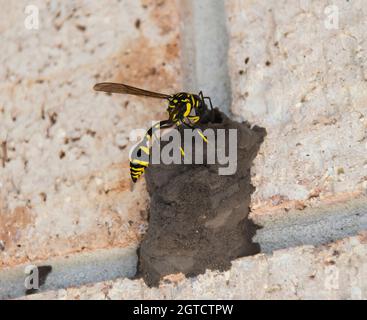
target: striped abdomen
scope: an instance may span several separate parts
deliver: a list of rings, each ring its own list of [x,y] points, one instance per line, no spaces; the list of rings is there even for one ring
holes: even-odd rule
[[[142,142],[137,145],[133,151],[130,162],[130,174],[133,182],[135,183],[141,176],[142,175],[149,164],[149,153],[150,151],[148,146],[144,144],[144,139]]]
[[[142,140],[134,149],[131,154],[130,165],[130,173],[132,180],[134,183],[141,177],[145,170],[148,166],[150,161],[150,146],[152,139],[154,133],[161,128],[166,128],[173,125],[172,121],[166,120],[165,121],[161,121],[157,123],[152,127],[148,130],[146,134]]]

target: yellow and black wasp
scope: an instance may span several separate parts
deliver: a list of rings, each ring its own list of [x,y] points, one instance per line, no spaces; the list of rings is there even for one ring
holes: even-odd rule
[[[192,129],[195,129],[195,124],[205,121],[214,121],[214,111],[210,97],[204,97],[201,91],[198,95],[182,92],[170,95],[149,91],[123,84],[106,82],[104,83],[99,83],[94,86],[94,90],[110,93],[118,93],[149,97],[168,100],[168,106],[167,110],[169,119],[156,123],[149,129],[140,143],[135,148],[131,154],[130,165],[130,172],[132,180],[135,183],[141,176],[149,165],[151,140],[155,132],[160,129],[169,128],[175,126],[180,126]],[[207,142],[206,138],[200,130],[197,131],[204,141]],[[205,104],[205,100],[209,101],[210,108]],[[182,155],[184,155],[183,149],[181,148]]]

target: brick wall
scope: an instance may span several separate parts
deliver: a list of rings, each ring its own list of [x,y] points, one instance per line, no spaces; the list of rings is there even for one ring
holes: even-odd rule
[[[145,127],[164,116],[165,107],[158,102],[126,96],[97,94],[91,89],[96,82],[107,81],[121,82],[169,93],[183,89],[203,89],[214,98],[214,103],[237,119],[249,121],[266,129],[268,134],[252,169],[252,182],[256,188],[252,198],[252,218],[264,227],[256,237],[265,252],[306,244],[318,245],[356,234],[367,228],[367,135],[366,10],[363,0],[353,1],[290,1],[212,0],[209,10],[204,2],[164,0],[116,1],[79,1],[32,1],[38,11],[39,25],[35,30],[26,29],[29,1],[3,2],[0,17],[1,51],[0,94],[0,269],[6,279],[21,278],[23,266],[34,262],[57,261],[62,269],[64,258],[90,254],[101,260],[109,250],[136,248],[146,227],[147,197],[143,180],[131,194],[129,187],[128,152],[131,145],[129,134],[132,129]],[[342,249],[339,242],[332,244],[336,251],[348,252],[347,247],[355,249],[338,257],[339,272],[352,280],[342,283],[340,291],[319,291],[324,285],[325,259],[319,257],[318,249],[283,249],[269,258],[273,267],[312,256],[312,266],[302,268],[302,263],[294,262],[294,268],[301,268],[302,275],[290,270],[295,284],[292,290],[304,289],[300,295],[289,293],[284,275],[277,275],[272,281],[266,278],[272,267],[259,261],[265,259],[263,255],[237,261],[230,273],[240,275],[247,266],[255,264],[253,275],[262,270],[264,278],[255,280],[250,294],[234,298],[351,298],[363,298],[366,294],[365,258],[361,253],[365,248],[364,236],[344,240]],[[199,279],[201,291],[214,298],[221,296],[215,289],[212,294],[208,287],[217,288],[210,272]],[[88,288],[81,289],[84,297],[104,297],[102,282],[88,295]],[[165,291],[143,289],[143,297],[158,297]],[[357,267],[361,285],[354,284],[350,269]],[[119,280],[132,290],[141,283],[129,280]],[[6,296],[8,288],[0,281],[0,296]],[[182,291],[174,297],[196,297]],[[237,280],[222,290],[233,290]],[[118,283],[114,298],[121,297]],[[67,292],[67,297],[75,298],[74,293]],[[85,258],[75,258],[76,264]]]

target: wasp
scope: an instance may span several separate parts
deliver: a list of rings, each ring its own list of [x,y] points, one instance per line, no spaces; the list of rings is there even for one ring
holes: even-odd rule
[[[146,133],[144,137],[136,146],[131,154],[130,163],[130,172],[131,178],[134,183],[142,176],[149,164],[150,154],[150,148],[152,139],[157,130],[178,126],[191,129],[198,129],[197,131],[203,140],[207,143],[207,139],[200,129],[196,128],[196,124],[203,122],[214,121],[214,112],[212,103],[210,97],[204,97],[201,91],[197,94],[193,94],[185,92],[181,92],[171,95],[149,91],[124,84],[105,82],[94,85],[94,90],[110,93],[117,93],[148,97],[168,100],[168,105],[167,109],[168,115],[168,119],[159,122],[153,125]],[[210,110],[205,102],[209,101]],[[184,151],[181,147],[181,153],[184,157]]]

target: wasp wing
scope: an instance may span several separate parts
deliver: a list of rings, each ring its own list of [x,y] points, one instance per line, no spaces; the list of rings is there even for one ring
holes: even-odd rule
[[[167,99],[170,97],[169,95],[145,90],[138,88],[123,84],[115,83],[105,82],[103,83],[99,83],[94,86],[94,90],[99,91],[101,91],[109,93],[117,93],[134,95],[139,96],[144,96],[163,99]]]

